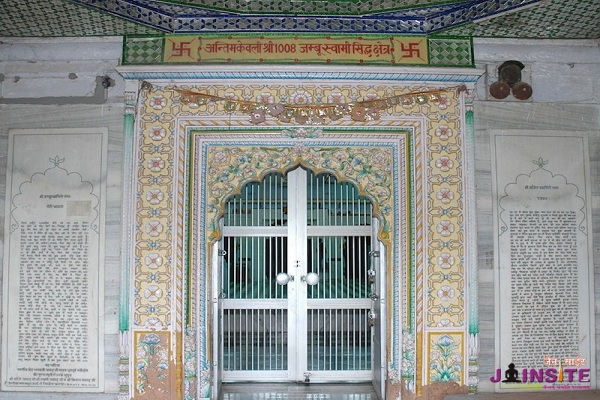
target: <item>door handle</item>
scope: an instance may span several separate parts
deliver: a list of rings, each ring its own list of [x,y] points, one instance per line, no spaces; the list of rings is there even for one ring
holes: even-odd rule
[[[302,275],[301,277],[301,281],[304,282],[310,286],[313,286],[319,283],[319,278],[318,274],[314,273],[315,272],[311,272],[306,275]]]
[[[276,279],[277,284],[282,285],[282,286],[294,281],[294,276],[292,275],[288,275],[288,274],[284,272],[281,272],[277,274]]]

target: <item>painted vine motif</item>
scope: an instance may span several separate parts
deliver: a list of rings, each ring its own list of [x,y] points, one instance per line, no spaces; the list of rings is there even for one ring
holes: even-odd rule
[[[138,333],[138,339],[136,343],[136,361],[135,368],[136,372],[135,389],[136,393],[143,395],[147,392],[155,394],[160,393],[164,394],[169,393],[169,336],[165,334],[160,335],[156,333]]]
[[[430,355],[430,361],[429,363],[431,382],[460,382],[463,371],[463,359],[459,342],[450,335],[444,333],[436,342],[432,343],[432,347]]]

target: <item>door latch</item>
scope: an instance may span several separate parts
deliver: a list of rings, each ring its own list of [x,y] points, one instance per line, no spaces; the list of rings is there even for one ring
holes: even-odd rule
[[[369,269],[367,273],[368,273],[368,279],[371,284],[375,283],[375,281],[376,271],[373,269]]]
[[[304,383],[310,383],[310,377],[311,373],[308,372],[304,372],[303,374],[305,378],[304,381]]]
[[[372,327],[375,325],[376,315],[373,311],[369,311],[368,315],[368,324],[371,328]]]

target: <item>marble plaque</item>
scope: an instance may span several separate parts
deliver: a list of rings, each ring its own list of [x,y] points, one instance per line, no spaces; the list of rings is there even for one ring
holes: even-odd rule
[[[60,129],[10,130],[9,135],[5,221],[5,239],[3,273],[2,389],[6,391],[97,392],[104,390],[104,297],[103,286],[107,150],[108,129],[104,128]]]
[[[495,247],[496,289],[496,358],[497,376],[492,378],[498,391],[589,389],[595,385],[593,293],[592,225],[589,159],[586,133],[493,131],[491,136]]]

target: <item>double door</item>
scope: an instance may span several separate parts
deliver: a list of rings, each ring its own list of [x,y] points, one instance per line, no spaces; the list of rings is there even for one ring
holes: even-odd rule
[[[285,175],[274,173],[267,175],[262,181],[246,185],[240,194],[228,202],[222,228],[223,238],[219,246],[217,287],[221,292],[218,309],[218,338],[215,350],[219,353],[219,373],[222,381],[299,381],[303,382],[370,381],[381,384],[382,360],[381,275],[381,249],[376,238],[370,200],[359,195],[357,189],[349,183],[339,182],[330,174],[316,175],[299,167]]]

